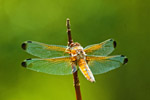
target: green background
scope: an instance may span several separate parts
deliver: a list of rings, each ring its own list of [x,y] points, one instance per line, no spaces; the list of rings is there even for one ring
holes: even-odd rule
[[[83,75],[79,71],[79,76],[82,96],[83,100],[150,100],[150,64],[149,55],[150,47],[149,43],[150,33],[150,0],[0,0],[0,70],[0,100],[75,100],[75,93],[73,85],[73,79],[72,75],[63,76],[55,75],[50,75],[36,72],[23,68],[20,64],[24,59],[34,57],[21,50],[21,43],[27,40],[32,40],[41,42],[49,44],[67,45],[67,38],[65,22],[68,17],[71,19],[71,23],[72,33],[73,40],[79,42],[84,47],[88,45],[101,42],[107,39],[112,38],[117,41],[117,48],[111,55],[123,54],[127,56],[129,60],[128,64],[122,67],[104,74],[100,75],[95,75],[96,83],[91,83],[85,79]]]

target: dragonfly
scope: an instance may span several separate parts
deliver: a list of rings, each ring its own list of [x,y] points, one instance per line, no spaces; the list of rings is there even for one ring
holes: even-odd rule
[[[99,74],[101,74],[110,71],[119,67],[122,65],[126,64],[128,62],[128,58],[125,56],[123,55],[107,56],[112,53],[116,47],[116,41],[112,39],[108,39],[103,42],[100,43],[87,46],[84,49],[78,42],[72,43],[68,46],[56,45],[50,45],[38,42],[32,41],[27,41],[22,44],[22,48],[28,53],[39,58],[33,58],[27,59],[22,62],[22,66],[28,69],[49,74],[60,75],[66,75],[71,74],[79,70],[80,70],[85,77],[85,78],[91,82],[95,82],[95,80],[94,75]]]

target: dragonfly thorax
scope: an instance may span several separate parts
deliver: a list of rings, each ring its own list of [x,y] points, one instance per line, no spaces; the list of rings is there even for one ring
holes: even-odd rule
[[[76,57],[76,60],[83,59],[84,59],[86,54],[85,53],[82,46],[78,43],[72,43],[74,44],[70,44],[72,45],[66,49],[66,52],[70,54],[72,58],[73,57]]]

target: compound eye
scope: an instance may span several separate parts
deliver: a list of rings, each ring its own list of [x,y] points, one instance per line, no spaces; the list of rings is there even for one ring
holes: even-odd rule
[[[73,47],[74,45],[74,43],[72,43],[71,42],[70,47]]]

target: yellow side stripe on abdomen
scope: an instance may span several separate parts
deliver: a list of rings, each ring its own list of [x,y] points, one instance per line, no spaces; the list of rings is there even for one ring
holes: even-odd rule
[[[88,80],[92,82],[96,81],[95,80],[92,73],[89,68],[85,60],[84,59],[80,59],[78,63],[80,69],[83,74],[87,79]]]

